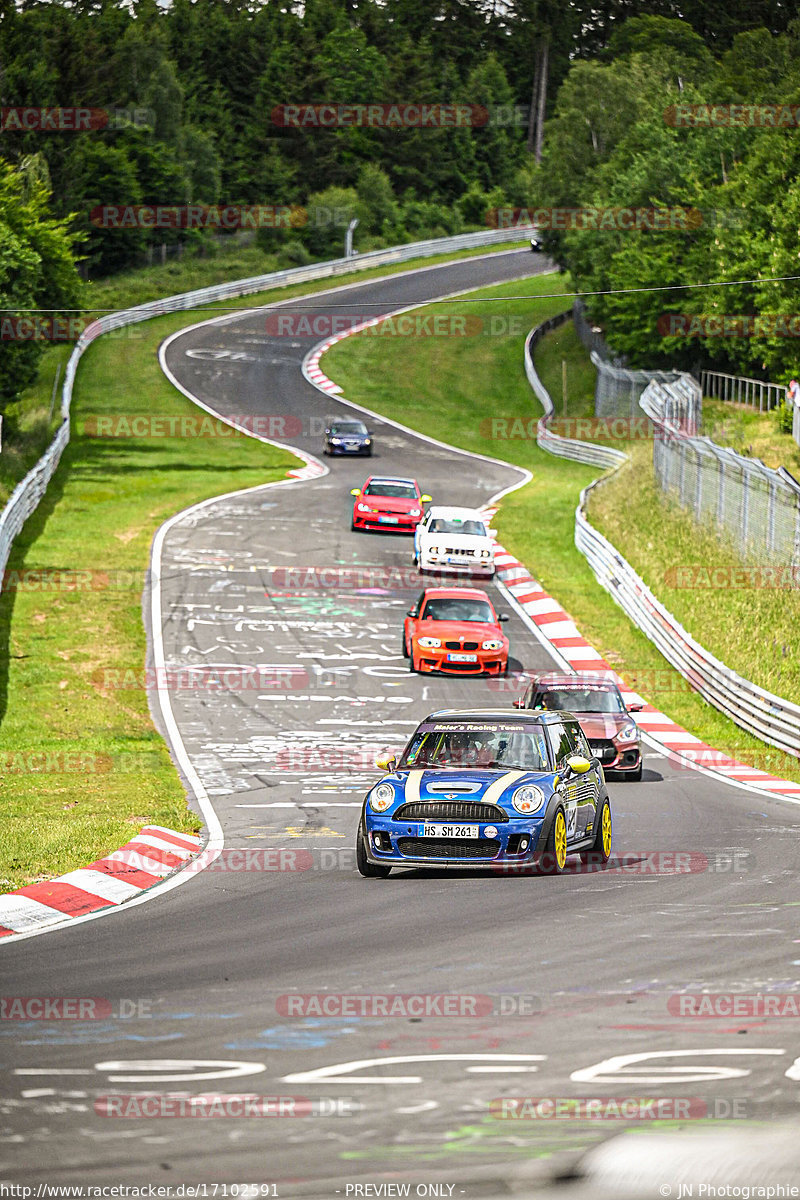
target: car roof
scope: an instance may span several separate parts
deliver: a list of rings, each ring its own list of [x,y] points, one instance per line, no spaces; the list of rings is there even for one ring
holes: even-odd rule
[[[464,519],[477,519],[483,523],[483,518],[478,510],[471,508],[457,506],[431,505],[428,509],[428,514],[436,517]]]
[[[609,672],[583,672],[572,674],[553,672],[543,672],[536,675],[530,682],[535,686],[542,686],[576,688],[588,686],[599,687],[606,687],[610,689],[617,689],[618,685],[614,679],[609,676]]]
[[[433,587],[428,587],[424,589],[425,598],[464,598],[469,599],[490,600],[488,595],[483,589],[468,588],[460,587],[456,585],[451,586]]]
[[[566,719],[577,721],[575,715],[564,710],[546,710],[542,711],[505,709],[477,709],[463,710],[445,709],[430,713],[421,724],[434,719],[445,722],[451,720],[461,722],[470,720],[481,721],[514,722],[523,724],[538,723],[544,724]]]
[[[372,475],[367,478],[366,483],[376,482],[381,483],[396,483],[417,486],[416,479],[405,477]]]

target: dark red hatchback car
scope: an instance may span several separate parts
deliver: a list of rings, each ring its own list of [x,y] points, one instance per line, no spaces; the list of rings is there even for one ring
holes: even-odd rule
[[[576,715],[594,754],[601,761],[604,770],[637,782],[642,777],[642,758],[639,730],[629,713],[641,710],[642,705],[636,704],[626,707],[617,684],[605,676],[589,673],[563,674],[551,672],[539,674],[532,680],[523,696],[514,701],[514,707],[538,710],[566,710]]]

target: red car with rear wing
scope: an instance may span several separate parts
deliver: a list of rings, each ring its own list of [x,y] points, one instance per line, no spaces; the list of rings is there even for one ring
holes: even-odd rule
[[[354,531],[363,530],[400,531],[413,533],[422,517],[424,504],[432,500],[431,496],[422,493],[416,480],[405,478],[370,476],[362,488],[353,488],[350,494],[356,498],[353,506],[351,527]]]

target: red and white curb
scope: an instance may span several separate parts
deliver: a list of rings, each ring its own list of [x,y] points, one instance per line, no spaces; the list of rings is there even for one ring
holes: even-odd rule
[[[37,882],[0,896],[0,937],[31,932],[65,923],[74,918],[108,908],[114,908],[156,884],[184,865],[200,851],[200,836],[176,832],[159,826],[145,826],[138,835],[118,850],[82,868],[51,880]]]
[[[582,637],[574,622],[553,597],[548,594],[523,565],[500,545],[496,544],[497,577],[518,608],[526,615],[540,639],[551,647],[567,671],[582,672],[589,671],[600,672],[617,683],[626,704],[639,703],[644,708],[631,716],[650,744],[657,746],[675,763],[720,776],[730,783],[800,802],[800,783],[779,778],[740,762],[701,741],[633,691],[604,659],[601,654]],[[487,521],[495,515],[496,509],[484,509],[483,514]]]
[[[319,364],[322,356],[335,345],[346,338],[379,324],[388,318],[389,314],[384,314],[361,322],[331,337],[315,346],[305,361],[304,372],[308,380],[322,391],[332,395],[338,396],[342,394],[342,388],[327,376],[321,369]]]

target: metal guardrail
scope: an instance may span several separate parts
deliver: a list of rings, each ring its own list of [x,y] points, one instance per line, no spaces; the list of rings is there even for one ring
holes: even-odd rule
[[[59,463],[62,453],[70,438],[70,411],[73,385],[79,361],[88,346],[98,337],[112,330],[172,312],[187,310],[206,304],[256,293],[272,288],[343,275],[377,266],[387,265],[459,250],[530,239],[530,230],[521,228],[483,231],[423,241],[309,265],[286,269],[176,295],[109,314],[91,323],[81,335],[67,364],[62,393],[61,410],[62,422],[52,442],[40,460],[15,488],[0,515],[0,574],[5,569],[13,541],[30,515],[35,511]]]
[[[656,380],[651,381],[640,399],[640,407],[662,432],[662,436],[683,437],[695,437],[702,418],[702,393],[699,385],[691,376],[683,375],[678,377],[674,382],[663,384]]]
[[[700,370],[700,382],[704,394],[727,402],[744,404],[758,408],[759,412],[769,411],[786,398],[787,390],[785,386],[745,377],[741,377],[709,370]]]
[[[591,465],[606,467],[621,465],[627,457],[624,453],[613,448],[563,437],[552,432],[548,427],[555,413],[553,401],[540,379],[533,364],[533,350],[540,339],[548,332],[569,320],[572,314],[569,310],[549,319],[531,331],[526,339],[524,357],[526,374],[531,386],[544,408],[544,416],[539,420],[537,428],[537,444],[551,454]]]
[[[654,595],[626,560],[606,538],[589,523],[586,507],[590,491],[608,480],[608,475],[595,481],[582,491],[575,518],[575,546],[586,558],[598,581],[609,593],[633,622],[654,644],[666,659],[705,700],[728,716],[739,726],[767,743],[800,757],[800,706],[763,689],[735,673],[696,641]],[[543,404],[545,415],[538,425],[543,434],[536,440],[544,450],[585,462],[585,444],[559,437],[554,449],[554,436],[547,431],[547,423],[554,410],[553,402],[533,367],[531,349],[553,323],[546,322],[529,333],[525,346],[525,370],[534,392]],[[687,385],[678,390],[685,411],[692,388]],[[603,447],[594,447],[604,456],[614,455],[625,461],[625,454]],[[622,465],[608,457],[602,465]],[[653,412],[664,420],[663,412],[653,405]]]
[[[651,380],[656,379],[665,382],[678,378],[678,373],[669,371],[634,370],[624,366],[625,358],[615,354],[605,341],[600,330],[589,323],[584,303],[577,298],[573,305],[572,315],[577,336],[589,354],[597,373],[595,388],[595,416],[600,418],[637,417],[639,398]]]
[[[682,505],[691,510],[698,521],[725,529],[744,556],[756,554],[775,563],[800,565],[800,483],[784,468],[770,469],[759,459],[745,457],[728,448],[720,447],[709,438],[695,436],[696,424],[688,414],[693,411],[693,404],[677,384],[660,385],[653,382],[642,396],[641,407],[657,428],[653,460],[656,478],[662,490],[676,494]]]

